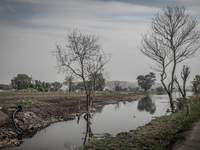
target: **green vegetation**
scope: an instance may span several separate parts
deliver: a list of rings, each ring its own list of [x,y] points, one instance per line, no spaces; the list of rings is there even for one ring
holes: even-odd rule
[[[6,85],[0,84],[0,89],[7,90],[16,89],[18,93],[19,92],[27,92],[25,91],[34,92],[49,92],[50,90],[53,91],[58,91],[62,87],[62,83],[57,82],[53,82],[51,85],[50,83],[38,80],[33,80],[33,77],[29,77],[28,75],[24,74],[18,74],[17,77],[13,77],[13,79],[11,81],[11,85]]]
[[[200,92],[200,75],[196,75],[193,81],[192,82],[192,89],[195,94],[199,94]]]
[[[114,85],[115,83],[114,90],[117,91],[124,91],[124,92],[128,91],[135,92],[139,91],[140,88],[139,87],[135,87],[127,86],[129,87],[125,86],[125,88],[123,85],[119,85],[121,84],[120,81],[115,81]],[[124,88],[123,89],[123,87],[124,87]],[[108,89],[107,88],[107,90],[108,90]]]
[[[54,82],[51,84],[53,88],[53,91],[58,91],[62,86],[62,84],[61,83],[56,81],[57,82]]]
[[[157,88],[156,87],[156,91],[160,93],[164,93],[165,91],[165,89],[161,86]]]
[[[69,93],[76,90],[74,88],[74,83],[76,79],[75,78],[75,77],[71,75],[72,76],[66,76],[65,78],[65,82],[64,80],[63,84],[68,86],[69,88],[68,87],[69,91],[68,89]]]
[[[15,89],[19,90],[26,89],[34,86],[33,85],[31,82],[32,78],[25,74],[18,74],[16,78],[15,76],[11,81],[11,86]]]
[[[104,89],[105,85],[105,78],[104,78],[102,73],[97,73],[99,74],[92,73],[91,75],[90,73],[89,80],[89,86],[90,86],[92,90],[97,91],[102,91]]]
[[[179,139],[185,139],[184,131],[191,129],[193,123],[199,120],[200,118],[200,100],[194,96],[189,99],[188,103],[190,106],[191,112],[189,116],[187,114],[187,108],[185,107],[177,113],[160,117],[153,120],[144,126],[131,131],[127,133],[121,133],[119,134],[115,137],[108,137],[104,139],[98,140],[93,140],[89,143],[85,145],[83,149],[86,150],[88,149],[93,150],[91,149],[100,150],[114,150],[118,149],[131,150],[129,149],[136,150],[164,150],[168,148],[175,142]]]
[[[0,90],[11,90],[13,88],[9,85],[5,84],[0,84]]]
[[[154,73],[152,72],[150,72],[150,73],[144,76],[145,75],[139,75],[137,78],[138,85],[143,89],[144,89],[145,92],[152,87],[152,84],[153,86],[156,80],[156,77]]]

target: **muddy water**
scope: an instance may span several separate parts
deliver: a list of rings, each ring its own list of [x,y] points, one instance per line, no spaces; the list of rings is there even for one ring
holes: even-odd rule
[[[62,150],[68,150],[74,148],[79,147],[86,143],[91,139],[96,138],[101,138],[109,135],[114,136],[120,132],[127,132],[132,129],[136,129],[137,127],[142,126],[149,122],[152,118],[167,114],[166,113],[166,110],[170,108],[170,104],[168,103],[168,99],[167,95],[151,95],[147,97],[133,102],[121,102],[114,104],[107,105],[100,107],[97,111],[93,112],[90,116],[85,116],[83,115],[71,121],[55,123],[45,129],[40,131],[33,137],[29,139],[23,139],[24,143],[18,147],[24,150],[28,149],[31,150],[53,150],[57,149]],[[178,97],[181,96],[177,94],[173,97]],[[19,148],[8,148],[14,150]],[[189,92],[188,95],[192,95]]]

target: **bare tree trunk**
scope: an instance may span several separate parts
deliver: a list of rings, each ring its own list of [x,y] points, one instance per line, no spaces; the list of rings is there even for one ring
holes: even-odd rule
[[[78,98],[77,98],[78,110],[80,110],[80,102]]]
[[[95,78],[94,85],[94,95],[96,95],[96,80]]]
[[[167,77],[167,73],[166,75],[164,63],[164,61],[162,65],[163,65],[161,76],[161,82],[164,87],[166,92],[167,92],[169,98],[171,110],[172,110],[172,113],[174,113],[174,106],[172,94],[173,90],[174,89],[169,87],[172,86],[171,83],[168,85],[168,89],[164,82],[164,81]]]
[[[181,75],[183,82],[183,90],[182,90],[178,81],[177,80],[176,76],[175,75],[174,79],[178,87],[180,92],[181,92],[183,99],[183,100],[187,100],[186,95],[186,89],[185,88],[187,79],[190,73],[190,68],[189,67],[184,65],[182,70]]]
[[[143,54],[157,62],[156,63],[156,67],[154,69],[159,72],[161,72],[161,81],[165,89],[168,94],[172,111],[173,113],[174,109],[173,98],[172,96],[174,88],[174,77],[177,63],[180,63],[186,59],[194,57],[196,52],[200,47],[199,40],[200,42],[200,33],[196,28],[198,25],[198,20],[191,17],[187,14],[185,14],[185,7],[168,6],[165,8],[163,8],[161,12],[156,14],[152,19],[151,26],[150,25],[151,32],[143,36],[142,37],[141,47],[139,48]],[[171,77],[168,87],[166,87],[164,81],[167,77],[167,73],[166,73],[165,69],[171,67],[171,63],[172,65]],[[184,98],[186,96],[184,90]]]
[[[72,87],[72,81],[70,80],[72,80],[70,76],[69,83],[69,93],[71,93]]]
[[[91,92],[91,88],[89,91],[89,108],[93,108],[92,107],[92,103]],[[90,110],[91,110],[92,109],[90,109]]]
[[[186,100],[187,100],[186,95],[186,88],[185,90],[186,81],[184,81],[183,86],[183,91],[184,95],[183,93],[183,99]]]
[[[87,113],[89,113],[89,95],[87,93],[87,97],[86,101],[87,107],[86,105],[87,109]]]
[[[95,138],[92,132],[90,125],[91,125],[90,118],[90,114],[86,114],[84,117],[84,118],[86,121],[86,131],[84,140],[83,145],[85,145],[88,138],[88,143],[91,139]]]
[[[172,113],[176,112],[174,110],[174,106],[172,94],[171,92],[170,94],[168,94],[170,102],[170,104],[172,112]]]
[[[86,95],[86,101],[87,113],[89,113],[89,103],[90,105],[89,100],[90,95],[89,97],[89,91],[84,77],[82,77],[84,86],[85,87]]]
[[[175,76],[175,81],[178,87],[179,91],[181,94],[183,98],[183,100],[186,100],[186,96],[185,83],[183,83],[183,92],[178,81],[177,82],[177,78]]]
[[[165,84],[162,79],[164,78],[161,76],[161,82],[163,85],[168,95],[170,103],[170,108],[171,106],[172,113],[174,113],[174,106],[172,94],[167,88]]]
[[[179,91],[181,94],[184,100],[185,100],[185,94],[184,91],[186,90],[182,91],[182,90],[179,83],[178,82],[176,78],[175,77],[175,81],[178,87]]]
[[[172,113],[176,112],[174,110],[173,96],[172,98],[172,96],[174,88],[174,76],[176,68],[176,63],[177,65],[176,59],[176,55],[174,47],[173,49],[172,47],[173,51],[173,64],[174,62],[173,67],[171,78],[171,81],[169,85],[171,86],[170,89],[169,93],[170,95],[169,96],[170,102]],[[171,43],[173,43],[173,37],[171,37]],[[173,47],[173,44],[170,46]]]

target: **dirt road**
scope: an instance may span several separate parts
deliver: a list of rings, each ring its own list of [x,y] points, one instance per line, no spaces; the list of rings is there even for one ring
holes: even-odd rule
[[[185,132],[184,134],[186,135],[186,139],[185,140],[181,140],[174,144],[173,148],[170,150],[200,150],[200,119],[198,122],[194,124],[193,128],[190,130]]]

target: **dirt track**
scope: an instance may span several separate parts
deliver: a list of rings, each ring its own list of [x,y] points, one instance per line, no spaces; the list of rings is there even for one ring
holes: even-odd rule
[[[42,129],[48,126],[52,123],[60,121],[65,121],[73,119],[77,116],[82,114],[82,113],[86,112],[86,102],[84,93],[70,94],[59,93],[55,94],[51,93],[52,94],[40,93],[1,93],[0,96],[0,149],[11,146],[17,146],[23,141],[19,139],[32,137],[37,131]],[[114,93],[105,93],[103,94],[97,94],[93,99],[93,108],[97,108],[101,105],[116,103],[117,101],[132,100],[136,100],[145,96],[138,93],[125,93],[121,94],[117,93],[113,94]],[[21,105],[19,104],[23,104],[23,108],[22,112],[18,112],[16,115],[15,120],[18,126],[23,132],[21,133],[16,130],[12,118],[13,113],[16,109],[16,106]],[[80,102],[80,110],[78,109],[77,100],[78,98]]]
[[[186,134],[186,139],[184,140],[180,140],[176,143],[174,145],[172,149],[170,150],[199,150],[200,148],[200,119],[198,122],[194,123],[194,124],[191,130],[184,132],[185,136]]]

